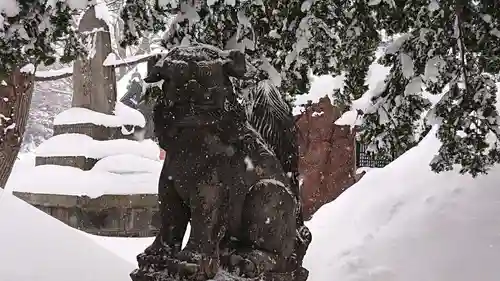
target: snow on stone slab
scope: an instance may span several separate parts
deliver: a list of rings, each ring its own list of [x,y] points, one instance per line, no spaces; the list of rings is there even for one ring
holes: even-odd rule
[[[435,136],[436,128],[418,145],[384,168],[371,170],[358,182],[332,202],[322,207],[308,223],[313,236],[313,240],[307,253],[304,264],[310,271],[310,280],[319,281],[341,280],[372,281],[469,281],[473,280],[497,281],[500,275],[498,264],[500,257],[500,203],[500,165],[495,166],[488,174],[474,179],[467,175],[461,175],[454,171],[437,174],[431,171],[428,164],[440,147],[440,143]]]
[[[98,112],[85,108],[77,107],[73,107],[67,110],[66,110],[55,116],[54,121],[54,125],[60,125],[77,124],[88,123],[110,127],[120,127],[124,125],[130,125],[142,127],[145,127],[146,120],[140,112],[127,106],[121,102],[117,102],[114,111],[114,115],[110,115]]]
[[[98,244],[84,234],[70,227],[10,194],[0,188],[0,271],[2,280],[31,281],[93,281],[97,280],[130,281],[129,273],[135,268],[135,264],[127,261]]]
[[[336,123],[338,125],[357,125],[362,118],[357,118],[357,109],[364,111],[371,106],[371,98],[385,88],[384,80],[387,76],[389,74],[390,68],[380,64],[376,61],[384,54],[383,48],[379,48],[375,54],[376,59],[369,68],[365,84],[368,85],[368,91],[360,98],[352,102],[352,110],[344,113],[345,116],[341,116]],[[300,114],[303,110],[302,106],[310,101],[313,103],[317,103],[319,99],[328,96],[333,102],[336,98],[333,95],[335,89],[343,89],[344,85],[344,74],[342,74],[334,77],[329,75],[318,76],[314,76],[309,93],[297,96],[294,102],[293,114],[296,115]]]
[[[124,154],[122,155],[115,155],[106,157],[98,161],[92,169],[92,170],[97,171],[104,171],[117,174],[144,173],[154,173],[155,175],[159,175],[163,165],[163,161],[154,160],[131,154]]]
[[[303,105],[307,104],[310,100],[313,104],[319,102],[320,98],[328,97],[333,101],[334,99],[333,94],[334,90],[338,89],[342,89],[344,86],[344,75],[335,76],[335,77],[328,75],[324,75],[320,76],[314,76],[312,81],[310,91],[306,94],[297,96],[294,102],[293,115],[299,115],[303,109]]]
[[[20,70],[22,73],[33,74],[35,71],[35,66],[31,63],[29,63],[27,64],[20,69]]]
[[[125,125],[133,125],[141,127],[145,127],[146,120],[141,112],[126,105],[121,102],[117,102],[115,107],[114,114],[120,119],[122,124]]]
[[[116,195],[133,194],[156,194],[158,190],[158,185],[159,173],[144,173],[120,175],[104,171],[95,170],[85,171],[74,167],[53,165],[41,165],[23,171],[23,173],[17,173],[8,180],[7,189],[13,191],[43,194],[74,195],[75,196],[87,196],[94,198],[108,194]]]
[[[52,137],[40,144],[35,151],[36,156],[44,157],[67,156],[84,156],[88,158],[101,159],[110,156],[125,154],[130,154],[154,160],[159,160],[160,150],[158,146],[153,140],[149,139],[141,141],[122,139],[107,140],[103,141],[95,140],[86,135],[80,134],[60,134]]]

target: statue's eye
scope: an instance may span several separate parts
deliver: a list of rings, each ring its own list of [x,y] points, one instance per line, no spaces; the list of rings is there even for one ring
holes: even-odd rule
[[[198,73],[200,78],[208,77],[212,76],[211,68],[207,65],[202,65],[199,67],[199,71]]]

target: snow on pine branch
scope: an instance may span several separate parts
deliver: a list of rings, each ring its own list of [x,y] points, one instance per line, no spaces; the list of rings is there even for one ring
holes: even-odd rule
[[[59,58],[62,63],[66,63],[72,60],[77,56],[86,52],[77,33],[74,14],[79,10],[84,9],[92,1],[79,0],[22,1],[10,0],[1,0],[0,5],[0,62],[0,75],[5,75],[17,67],[31,63],[35,65],[43,64],[47,66],[52,64]],[[64,47],[60,47],[56,43],[63,43]],[[63,52],[60,54],[61,48]]]
[[[145,62],[154,56],[165,53],[165,51],[158,50],[147,54],[135,55],[123,58],[117,58],[115,54],[113,53],[108,54],[108,55],[104,61],[103,66],[111,67],[111,66],[115,67],[128,66],[135,65],[140,63]]]
[[[71,77],[73,74],[73,66],[69,66],[60,69],[52,70],[46,70],[40,71],[40,70],[35,72],[35,81],[50,81]]]

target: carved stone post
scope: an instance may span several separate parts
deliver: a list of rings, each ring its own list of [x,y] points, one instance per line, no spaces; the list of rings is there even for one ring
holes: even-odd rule
[[[90,47],[88,57],[81,57],[74,61],[73,86],[74,90],[72,103],[72,107],[84,107],[99,112],[107,114],[112,114],[116,100],[116,84],[115,71],[114,67],[104,67],[103,63],[107,56],[112,52],[111,39],[108,26],[106,22],[96,16],[95,7],[93,6],[86,11],[79,24],[79,30],[85,41]]]

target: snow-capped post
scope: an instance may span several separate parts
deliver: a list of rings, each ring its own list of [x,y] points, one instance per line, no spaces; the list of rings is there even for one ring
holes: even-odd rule
[[[0,188],[4,188],[11,172],[21,146],[22,138],[27,120],[33,90],[34,78],[33,74],[35,69],[31,63],[22,68],[16,68],[11,72],[7,78],[0,75]]]
[[[115,68],[104,66],[104,62],[109,54],[112,53],[110,29],[102,13],[98,9],[102,5],[96,5],[88,8],[81,20],[79,26],[79,31],[88,47],[89,51],[88,56],[80,56],[75,60],[73,68],[73,94],[72,107],[84,107],[99,112],[107,114],[112,114],[116,100],[116,87]]]

